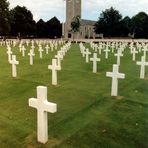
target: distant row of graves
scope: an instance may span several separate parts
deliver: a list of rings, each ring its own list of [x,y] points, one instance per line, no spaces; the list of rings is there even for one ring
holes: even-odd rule
[[[147,58],[148,44],[141,41],[136,43],[124,41],[105,41],[97,43],[91,42],[89,43],[91,50],[87,47],[82,42],[78,43],[80,52],[86,63],[92,62],[93,66],[92,67],[92,71],[94,74],[97,73],[97,70],[98,62],[102,61],[99,57],[103,52],[105,56],[105,59],[108,59],[110,53],[113,53],[116,58],[116,62],[113,66],[113,71],[111,72],[106,72],[106,77],[112,77],[111,96],[117,96],[118,94],[118,79],[123,79],[125,78],[125,74],[119,72],[119,68],[121,64],[120,59],[124,56],[124,52],[127,47],[130,49],[130,53],[132,56],[132,60],[137,62],[135,63],[140,66],[140,79],[144,79],[145,77],[145,67],[148,66],[148,61],[146,61]],[[34,62],[35,50],[38,50],[39,54],[39,58],[42,59],[43,57],[43,52],[47,54],[47,56],[50,52],[57,51],[57,53],[52,60],[52,63],[47,68],[52,71],[52,85],[57,85],[58,83],[57,75],[57,71],[61,70],[62,68],[61,62],[66,54],[71,48],[72,43],[70,42],[66,42],[61,40],[57,41],[43,40],[34,40],[30,41],[28,40],[25,40],[21,41],[14,41],[0,42],[0,46],[6,46],[6,53],[8,56],[8,61],[12,66],[12,77],[17,77],[17,69],[16,65],[18,65],[20,61],[17,61],[17,57],[13,53],[12,48],[14,47],[18,47],[18,51],[22,54],[22,57],[28,56],[30,57],[29,64],[33,66]],[[37,109],[37,129],[38,141],[42,143],[46,143],[48,140],[48,133],[47,112],[54,113],[57,111],[57,104],[53,103],[47,101],[47,87],[43,86],[37,86],[37,99],[35,98],[30,98],[29,101],[29,106],[33,107]],[[139,54],[137,53],[141,53],[141,61],[136,61],[136,54]],[[27,47],[31,48],[29,52],[27,52],[26,47]],[[57,48],[60,47],[60,49]],[[44,44],[44,49],[43,47]]]

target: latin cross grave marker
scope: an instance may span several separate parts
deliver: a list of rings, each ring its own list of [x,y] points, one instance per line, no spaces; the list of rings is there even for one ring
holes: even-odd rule
[[[112,77],[112,83],[111,92],[111,96],[117,96],[118,94],[118,79],[121,78],[119,79],[124,79],[125,78],[125,74],[120,73],[118,72],[119,70],[119,65],[114,64],[113,67],[113,72],[107,72],[106,75],[108,77]]]
[[[29,101],[29,106],[37,109],[37,136],[38,142],[44,143],[45,144],[48,140],[48,118],[47,114],[48,112],[53,113],[55,113],[57,110],[57,104],[49,102],[48,103],[47,96],[47,87],[42,86],[38,86],[37,89],[37,99],[35,98],[30,98]]]

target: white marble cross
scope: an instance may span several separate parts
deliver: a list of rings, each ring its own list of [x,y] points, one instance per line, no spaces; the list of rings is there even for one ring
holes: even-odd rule
[[[118,94],[118,79],[121,78],[119,79],[124,79],[125,78],[125,74],[117,72],[119,71],[119,65],[114,64],[113,67],[113,72],[107,72],[106,75],[108,77],[112,77],[112,83],[111,92],[111,96],[117,96]]]
[[[48,116],[47,114],[48,112],[53,113],[57,112],[57,104],[49,102],[48,103],[47,96],[47,87],[42,86],[38,86],[37,89],[37,99],[35,98],[30,98],[29,101],[29,106],[37,109],[37,136],[38,142],[43,143],[45,144],[48,140]]]
[[[111,46],[112,51],[111,49],[112,53],[114,53],[115,47],[115,43],[113,42]]]
[[[137,52],[135,47],[133,47],[131,52],[133,56],[132,60],[135,61],[136,55],[138,52],[138,50]]]
[[[54,45],[56,50],[57,50],[58,46],[58,43],[56,41]]]
[[[82,49],[82,57],[85,57],[85,50],[86,50],[84,46]]]
[[[59,49],[58,54],[60,54],[62,59],[64,58],[63,52],[64,51],[60,50]]]
[[[123,56],[122,51],[119,49],[117,53],[114,55],[117,56],[117,64],[120,65],[120,57]]]
[[[13,47],[17,46],[16,45],[16,41],[13,41]]]
[[[144,79],[145,77],[145,66],[148,66],[148,62],[145,61],[145,57],[143,55],[141,58],[141,61],[139,61],[138,60],[137,65],[141,65],[140,76],[141,79]]]
[[[63,49],[62,47],[60,51],[63,56],[64,57],[66,53],[65,54],[66,47],[63,47]]]
[[[48,43],[45,48],[46,50],[46,54],[50,53],[49,52],[49,48]]]
[[[33,49],[33,52],[35,48],[34,43],[32,43],[31,48],[32,51]]]
[[[23,58],[25,55],[25,51],[26,49],[23,45],[21,49],[22,53]]]
[[[10,46],[7,51],[8,57],[8,62],[10,63],[11,62],[11,58],[12,52]]]
[[[99,49],[98,47],[99,51],[99,55],[101,55],[102,51],[102,45],[99,45]]]
[[[105,55],[105,59],[108,59],[108,52],[110,52],[108,45],[107,44],[105,51],[104,49]]]
[[[148,49],[146,45],[145,45],[143,49],[143,55],[146,60],[146,56]]]
[[[26,42],[27,48],[29,45],[29,40],[27,40]]]
[[[97,58],[97,53],[94,53],[93,56],[93,58],[89,58],[91,59],[89,60],[93,62],[93,73],[96,73],[97,71],[97,62],[100,61],[100,58]]]
[[[88,47],[85,51],[86,61],[86,63],[89,63],[89,56],[91,53],[91,51],[90,53]]]
[[[50,44],[51,51],[53,51],[54,47],[53,43]]]
[[[95,52],[97,52],[98,48],[98,45],[96,43],[94,47]]]
[[[17,66],[19,63],[19,61],[16,61],[16,55],[12,55],[12,61],[11,59],[10,64],[12,64],[12,76],[15,77],[17,76],[16,64]]]
[[[132,53],[133,46],[133,42],[129,45],[130,51]]]
[[[19,46],[19,50],[21,53],[22,49],[22,43],[20,43]]]
[[[57,64],[57,59],[52,59],[52,65],[48,65],[48,69],[52,70],[52,85],[57,85],[57,70],[60,70],[60,68]]]
[[[39,46],[39,51],[38,49],[39,53],[39,57],[42,58],[42,53],[44,50],[43,51],[42,46]]]
[[[55,58],[57,58],[57,66],[58,64],[60,71],[61,69],[61,61],[63,58],[64,57],[60,54],[59,50],[56,56],[55,54]]]
[[[33,65],[33,56],[35,56],[34,52],[31,48],[30,53],[27,54],[30,56],[30,65]]]
[[[140,53],[141,51],[142,45],[140,45],[142,44],[137,42],[137,48]]]

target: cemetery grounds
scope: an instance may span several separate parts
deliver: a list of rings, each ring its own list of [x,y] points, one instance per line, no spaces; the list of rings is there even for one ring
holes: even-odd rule
[[[19,65],[17,65],[17,77],[12,79],[11,66],[8,62],[8,58],[6,52],[6,46],[0,46],[0,148],[48,148],[52,147],[63,148],[140,148],[144,148],[148,147],[148,67],[146,67],[146,74],[143,80],[139,78],[140,70],[140,66],[134,61],[132,61],[132,56],[128,47],[124,50],[124,55],[121,59],[120,73],[125,73],[125,79],[119,80],[119,89],[117,97],[111,97],[111,78],[106,77],[106,72],[112,71],[112,65],[117,62],[114,53],[109,52],[109,58],[105,60],[105,52],[97,56],[102,59],[98,64],[98,71],[96,74],[92,73],[92,62],[86,63],[80,52],[79,44],[72,44],[71,49],[66,54],[61,64],[62,70],[58,72],[58,85],[56,86],[51,85],[51,72],[48,67],[57,51],[55,50],[47,55],[43,52],[43,59],[39,58],[38,48],[36,44],[34,62],[33,66],[29,65],[29,58],[28,53],[30,49],[30,44],[27,48],[26,56],[24,58],[19,51],[18,44],[16,47],[12,47],[12,51],[16,54]],[[36,110],[28,106],[28,99],[32,97],[36,97],[36,87],[40,85],[47,86],[48,88],[48,101],[53,102],[57,104],[57,113],[54,114],[48,113],[48,128],[49,138],[48,142],[44,145],[37,142],[37,135],[36,131],[37,125],[37,115]],[[140,61],[142,53],[138,53],[136,56],[136,61]],[[84,44],[92,53],[94,52],[90,45],[91,44]]]

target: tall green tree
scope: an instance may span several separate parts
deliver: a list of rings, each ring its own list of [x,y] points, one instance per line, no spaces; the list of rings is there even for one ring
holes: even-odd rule
[[[10,22],[9,7],[9,2],[8,4],[7,0],[0,0],[0,36],[3,35],[7,35],[9,33],[10,29]]]
[[[80,22],[80,16],[75,16],[72,21],[71,24],[71,31],[73,35],[73,39],[74,41],[74,36],[77,35],[75,34],[79,32],[81,23]]]
[[[36,23],[37,33],[37,37],[42,38],[47,37],[47,27],[45,22],[41,19]]]
[[[99,19],[95,25],[95,32],[98,33],[102,33],[105,35],[103,36],[108,36],[112,37],[116,36],[120,36],[120,33],[121,25],[122,16],[117,9],[116,11],[112,6],[110,9],[106,9],[106,10],[102,12],[99,18]]]
[[[139,12],[138,14],[132,17],[131,22],[131,33],[136,35],[134,36],[137,38],[148,38],[148,15],[144,12]]]
[[[127,37],[130,33],[131,28],[130,23],[131,25],[131,21],[130,17],[127,16],[125,17],[121,20],[121,25],[120,36],[125,37]]]
[[[58,19],[56,18],[58,17],[54,17],[52,18],[48,21],[46,22],[47,30],[47,37],[52,38],[60,38],[62,35],[62,25]]]
[[[35,33],[36,27],[35,29],[36,25],[36,24],[34,20],[33,21],[33,16],[30,10],[29,10],[25,7],[16,6],[15,8],[11,10],[12,21],[11,26],[11,32],[13,35],[26,36],[24,37],[34,35]]]

